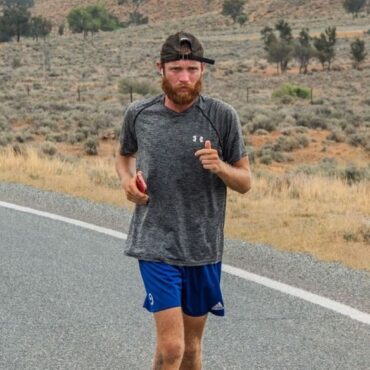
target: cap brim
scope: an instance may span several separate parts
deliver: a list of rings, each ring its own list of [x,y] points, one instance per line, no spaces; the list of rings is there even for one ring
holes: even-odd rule
[[[191,54],[177,54],[179,55],[175,55],[162,58],[161,61],[162,63],[180,60],[195,60],[203,63],[212,64],[212,65],[215,64],[215,60]]]

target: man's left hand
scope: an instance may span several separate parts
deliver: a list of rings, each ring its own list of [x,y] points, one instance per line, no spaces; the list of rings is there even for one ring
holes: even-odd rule
[[[205,142],[205,148],[199,150],[195,152],[195,156],[198,157],[202,164],[204,169],[210,170],[213,173],[217,174],[221,171],[224,164],[224,163],[219,157],[218,151],[217,150],[212,148],[211,146],[211,142],[207,139]]]

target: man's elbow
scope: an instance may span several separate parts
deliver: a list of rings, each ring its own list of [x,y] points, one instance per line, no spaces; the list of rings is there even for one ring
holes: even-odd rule
[[[239,193],[244,194],[245,194],[250,191],[251,187],[252,187],[250,174],[248,174],[248,176],[245,181],[243,181],[242,185],[239,190]]]

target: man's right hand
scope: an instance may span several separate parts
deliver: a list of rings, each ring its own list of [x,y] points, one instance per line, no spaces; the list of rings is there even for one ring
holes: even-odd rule
[[[140,191],[137,186],[137,174],[135,174],[135,176],[125,181],[123,181],[122,186],[124,191],[125,191],[127,199],[132,202],[139,205],[145,205],[148,203],[149,199],[148,195]]]

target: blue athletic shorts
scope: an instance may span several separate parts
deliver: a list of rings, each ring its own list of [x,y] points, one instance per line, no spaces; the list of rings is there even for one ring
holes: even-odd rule
[[[146,292],[146,296],[143,307],[153,313],[170,308],[177,307],[182,307],[183,312],[190,316],[202,316],[210,312],[215,315],[220,316],[224,316],[224,305],[220,286],[221,272],[221,262],[217,263],[200,266],[182,266],[172,265],[162,262],[152,262],[139,260],[140,269]]]

